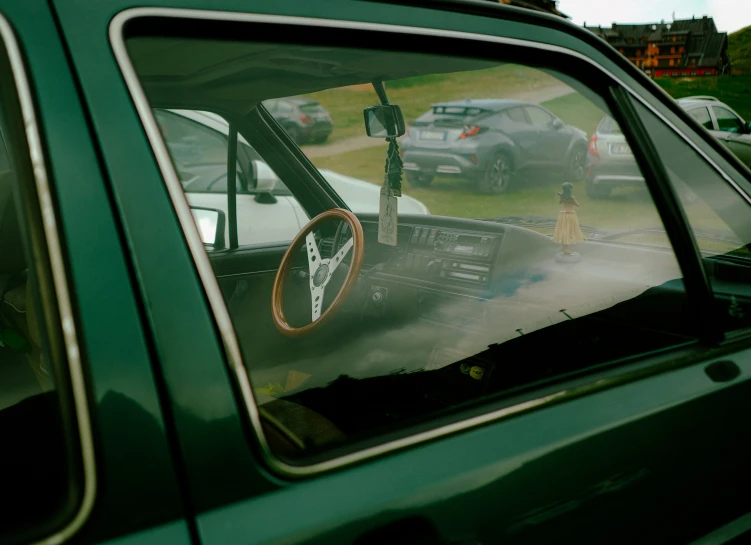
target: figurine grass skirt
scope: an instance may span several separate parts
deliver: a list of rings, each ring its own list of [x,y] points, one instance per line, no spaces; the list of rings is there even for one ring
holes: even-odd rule
[[[553,235],[554,242],[566,245],[571,245],[579,243],[585,240],[584,236],[580,228],[576,212],[572,211],[560,211]]]

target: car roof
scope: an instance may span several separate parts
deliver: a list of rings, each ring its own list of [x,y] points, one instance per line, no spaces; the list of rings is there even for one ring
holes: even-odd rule
[[[303,97],[289,97],[280,99],[297,105],[310,104],[319,104],[318,102],[312,99]]]
[[[725,105],[715,97],[707,96],[692,96],[690,97],[685,97],[677,99],[677,101],[682,107],[693,106],[705,106],[709,104]]]
[[[744,118],[735,111],[735,110],[723,102],[714,97],[708,96],[697,96],[693,97],[686,97],[677,99],[678,104],[685,110],[690,110],[699,107],[704,107],[711,105],[720,106],[728,110],[741,119]]]
[[[525,105],[531,105],[528,103],[511,99],[467,99],[455,101],[434,103],[430,106],[435,107],[457,106],[471,108],[469,107],[479,108],[484,110],[499,111],[516,106]]]

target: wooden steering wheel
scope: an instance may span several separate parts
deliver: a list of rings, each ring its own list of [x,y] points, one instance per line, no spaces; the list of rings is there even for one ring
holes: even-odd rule
[[[313,218],[298,234],[292,242],[283,257],[275,278],[272,291],[272,318],[278,330],[285,335],[291,337],[299,337],[307,334],[316,329],[337,312],[353,287],[358,277],[362,264],[364,253],[364,240],[363,231],[358,219],[352,212],[338,207],[326,211]],[[309,281],[312,310],[312,322],[299,328],[290,325],[284,313],[284,291],[289,272],[298,253],[303,244],[305,244],[309,271]],[[314,231],[320,224],[331,219],[339,219],[348,222],[352,236],[333,257],[325,259],[321,258],[314,236]],[[352,262],[346,278],[338,294],[325,312],[321,313],[325,288],[330,281],[334,272],[351,248],[353,251]]]

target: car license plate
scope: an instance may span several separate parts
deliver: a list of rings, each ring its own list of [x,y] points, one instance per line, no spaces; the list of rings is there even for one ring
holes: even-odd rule
[[[614,144],[610,146],[610,153],[613,155],[633,155],[629,145],[625,144]]]
[[[446,133],[441,131],[420,131],[420,138],[423,140],[439,140],[441,141],[446,139]]]

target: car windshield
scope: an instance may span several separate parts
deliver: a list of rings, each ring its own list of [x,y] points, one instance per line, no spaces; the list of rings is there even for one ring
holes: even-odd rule
[[[598,132],[605,134],[622,134],[620,127],[616,121],[610,117],[605,117],[602,122],[598,128]]]

